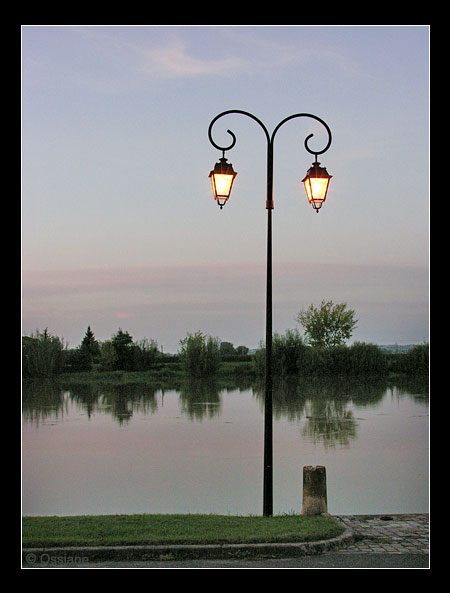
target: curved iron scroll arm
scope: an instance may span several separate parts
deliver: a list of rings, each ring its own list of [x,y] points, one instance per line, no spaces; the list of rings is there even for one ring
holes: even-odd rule
[[[215,143],[212,137],[212,128],[215,122],[220,118],[226,115],[231,114],[240,114],[245,115],[258,122],[257,123],[261,126],[265,133],[266,138],[268,143],[270,143],[270,137],[268,132],[266,128],[262,122],[255,116],[245,111],[239,110],[228,110],[217,115],[211,122],[208,129],[208,136],[210,141],[213,146],[224,153],[224,152],[233,148],[236,142],[236,136],[232,131],[228,129],[227,133],[231,135],[232,139],[232,143],[227,147],[223,147]]]
[[[329,149],[332,141],[332,137],[330,129],[326,123],[320,118],[314,115],[307,113],[300,113],[292,115],[286,118],[279,123],[274,130],[271,137],[264,124],[255,116],[248,112],[241,110],[227,110],[216,116],[211,122],[208,129],[208,136],[210,141],[213,146],[224,153],[228,150],[232,149],[236,143],[236,135],[228,128],[227,133],[231,135],[232,141],[230,145],[225,147],[219,145],[212,139],[212,129],[215,122],[220,118],[229,114],[240,114],[245,115],[256,121],[260,125],[264,132],[269,146],[273,147],[274,138],[278,130],[283,124],[292,119],[300,117],[309,117],[321,123],[325,128],[328,134],[328,141],[324,149],[320,151],[315,151],[309,148],[308,141],[313,137],[312,133],[307,136],[304,142],[305,149],[311,154],[316,156],[325,152]]]
[[[328,150],[331,144],[332,140],[332,136],[331,131],[328,125],[320,118],[314,115],[307,113],[298,113],[290,116],[281,121],[276,127],[273,132],[271,140],[272,144],[274,140],[275,135],[279,128],[286,122],[294,118],[303,117],[308,117],[313,119],[321,123],[325,128],[328,134],[328,141],[324,149],[320,151],[315,151],[310,149],[308,145],[308,141],[315,135],[313,133],[309,134],[306,138],[304,142],[305,149],[311,154],[315,155],[317,160],[317,155],[322,154]]]

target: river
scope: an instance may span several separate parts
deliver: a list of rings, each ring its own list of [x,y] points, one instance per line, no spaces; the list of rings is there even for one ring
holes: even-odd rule
[[[82,385],[65,388],[46,382],[37,382],[23,386],[22,475],[22,514],[28,515],[128,514],[137,513],[207,513],[248,515],[262,513],[263,425],[264,391],[256,386],[221,388],[213,382],[186,383],[181,389],[164,389],[138,385],[118,385],[113,387]],[[276,385],[273,406],[274,514],[301,512],[303,465],[325,465],[327,478],[328,511],[333,514],[428,513],[429,411],[428,385],[410,383],[401,386],[380,381],[335,381],[289,381]]]

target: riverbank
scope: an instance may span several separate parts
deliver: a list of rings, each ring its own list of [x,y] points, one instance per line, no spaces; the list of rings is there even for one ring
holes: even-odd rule
[[[64,389],[83,387],[104,388],[126,386],[144,386],[153,389],[179,389],[203,386],[211,386],[221,389],[241,388],[246,389],[259,382],[255,374],[253,366],[249,363],[232,362],[223,364],[217,374],[212,377],[198,378],[190,378],[183,370],[180,363],[174,363],[158,366],[151,370],[143,371],[102,371],[96,370],[61,373],[51,378],[23,378],[22,385],[25,391],[30,387],[38,385],[49,385],[60,386]]]
[[[248,362],[224,362],[215,376],[206,378],[190,378],[183,370],[180,364],[174,363],[159,366],[152,370],[146,371],[88,371],[65,373],[56,376],[52,379],[24,379],[23,386],[35,384],[40,381],[47,381],[64,387],[88,385],[95,386],[145,385],[154,388],[177,389],[199,385],[205,386],[209,385],[221,388],[236,388],[245,389],[255,386],[262,387],[264,381],[257,374],[253,365]],[[405,373],[389,372],[386,376],[356,375],[352,376],[340,375],[308,376],[294,375],[274,376],[274,383],[284,385],[295,383],[304,383],[308,385],[347,384],[361,384],[367,382],[408,387],[412,384],[416,390],[424,390],[428,393],[428,375],[409,375]]]

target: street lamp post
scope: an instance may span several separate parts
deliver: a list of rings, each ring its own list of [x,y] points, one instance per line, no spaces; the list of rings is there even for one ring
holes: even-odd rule
[[[331,177],[324,167],[320,167],[317,161],[317,156],[327,151],[331,144],[332,137],[331,132],[327,124],[317,116],[306,113],[300,113],[292,115],[282,120],[275,128],[271,136],[262,122],[255,116],[245,111],[239,110],[229,110],[221,113],[212,120],[208,129],[208,136],[212,145],[222,152],[222,157],[210,174],[214,196],[221,209],[229,198],[233,182],[237,174],[230,163],[226,163],[225,151],[232,149],[236,142],[236,137],[230,129],[226,132],[232,136],[232,141],[229,146],[223,147],[215,143],[212,137],[212,127],[218,119],[229,114],[240,114],[250,117],[260,125],[264,132],[267,142],[267,186],[266,207],[268,216],[267,229],[267,269],[266,292],[266,353],[265,386],[264,429],[264,466],[263,489],[263,516],[269,516],[273,515],[273,476],[272,393],[273,386],[272,371],[272,221],[273,199],[273,148],[275,135],[281,126],[289,120],[300,117],[308,117],[320,122],[325,128],[328,134],[328,140],[324,149],[320,151],[314,151],[307,145],[313,134],[308,135],[303,144],[309,153],[315,155],[315,161],[302,181],[305,185],[308,199],[317,213],[326,199],[329,181]]]

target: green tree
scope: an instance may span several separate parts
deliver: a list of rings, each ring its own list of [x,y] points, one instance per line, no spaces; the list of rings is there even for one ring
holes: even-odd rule
[[[249,351],[249,348],[245,346],[240,346],[236,347],[235,351],[237,355],[247,355]]]
[[[93,364],[98,362],[100,355],[100,346],[98,342],[95,338],[95,336],[89,325],[79,348],[72,354],[71,361],[72,370],[92,370]]]
[[[233,344],[229,342],[221,342],[220,345],[220,351],[221,355],[233,355],[235,354],[235,350]]]
[[[100,365],[100,370],[105,371],[109,371],[117,369],[117,356],[116,351],[113,345],[111,340],[107,340],[100,343],[100,355],[99,359]]]
[[[187,374],[191,377],[207,377],[215,374],[219,369],[221,357],[220,352],[220,343],[219,339],[208,336],[199,331],[194,334],[189,334],[184,338],[180,340],[180,358]]]
[[[84,337],[81,343],[80,348],[81,350],[86,352],[93,360],[99,355],[100,349],[98,341],[95,338],[95,336],[89,325]]]
[[[116,355],[116,370],[133,370],[134,355],[133,340],[132,336],[127,331],[123,331],[119,328],[118,332],[113,336],[111,342],[114,348]]]
[[[299,312],[297,316],[297,321],[304,327],[304,334],[307,341],[311,346],[325,349],[342,345],[351,337],[353,330],[357,324],[354,310],[347,309],[347,303],[335,304],[331,301],[327,301],[323,300],[320,307],[316,308],[312,304],[306,309]]]

